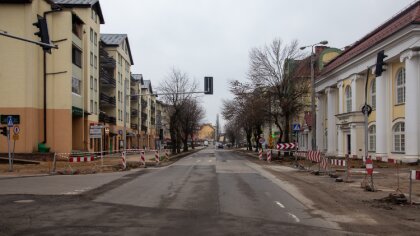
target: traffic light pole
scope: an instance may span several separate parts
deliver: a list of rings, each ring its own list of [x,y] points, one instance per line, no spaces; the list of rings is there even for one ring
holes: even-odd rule
[[[0,35],[7,37],[8,37],[22,41],[23,41],[35,44],[40,46],[52,48],[58,49],[58,47],[57,45],[49,44],[44,43],[27,39],[20,37],[12,35],[5,31],[0,31]]]

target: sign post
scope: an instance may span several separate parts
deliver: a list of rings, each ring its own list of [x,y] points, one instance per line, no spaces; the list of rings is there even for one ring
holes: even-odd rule
[[[103,126],[96,125],[94,126],[90,126],[90,130],[89,135],[90,133],[90,138],[95,139],[99,139],[101,144],[100,146],[101,160],[101,164],[103,167],[103,147],[102,132]]]
[[[11,155],[10,144],[10,130],[12,126],[13,128],[13,121],[12,116],[8,116],[7,119],[8,133],[7,131],[8,146],[8,150],[9,166],[9,172],[12,172],[13,171],[13,167]]]

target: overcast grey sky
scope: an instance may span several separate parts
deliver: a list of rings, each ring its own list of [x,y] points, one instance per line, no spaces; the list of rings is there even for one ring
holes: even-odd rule
[[[248,67],[248,52],[253,47],[260,47],[277,37],[287,42],[297,38],[302,45],[312,44],[327,39],[331,47],[341,48],[353,43],[408,6],[414,0],[253,0],[100,0],[105,22],[101,29],[102,33],[124,33],[128,34],[134,61],[132,72],[143,74],[144,78],[152,81],[154,88],[166,77],[172,67],[178,68],[199,81],[202,86],[204,76],[214,76],[214,96],[203,96],[203,103],[207,114],[206,121],[215,124],[216,114],[221,112],[222,99],[232,98],[227,89],[227,82],[234,79],[245,80]]]

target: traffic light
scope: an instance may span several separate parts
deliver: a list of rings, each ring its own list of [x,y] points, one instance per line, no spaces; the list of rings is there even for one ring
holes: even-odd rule
[[[49,37],[47,22],[45,18],[39,15],[37,17],[37,22],[33,23],[33,25],[37,27],[40,30],[37,32],[33,34],[36,35],[39,37],[40,37],[42,43],[49,44],[51,44]],[[50,53],[51,53],[51,47],[46,46],[42,46],[44,51]]]
[[[384,50],[380,50],[377,55],[377,59],[375,73],[376,77],[380,77],[381,76],[383,71],[386,71],[386,67],[385,69],[386,64],[384,63],[384,59],[389,56],[384,54]]]
[[[8,136],[8,130],[6,126],[2,127],[0,129],[0,134],[5,135],[3,136]]]
[[[160,129],[159,134],[159,139],[162,140],[163,140],[163,129]]]
[[[213,77],[205,77],[204,80],[204,94],[208,94],[212,95],[213,93]]]

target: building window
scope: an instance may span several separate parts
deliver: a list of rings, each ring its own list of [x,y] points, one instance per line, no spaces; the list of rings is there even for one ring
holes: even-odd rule
[[[405,98],[406,88],[405,90],[406,76],[405,69],[403,68],[399,70],[397,74],[396,85],[396,89],[397,99],[396,103],[398,104],[402,104],[405,103]]]
[[[79,95],[81,94],[81,81],[78,79],[74,77],[72,79],[72,92]]]
[[[97,45],[97,34],[95,31],[94,36],[94,44]]]
[[[94,29],[90,28],[90,40],[93,44],[93,30]]]
[[[82,39],[83,31],[83,26],[82,28],[83,23],[76,15],[72,15],[72,30],[73,34],[77,36],[80,39]]]
[[[93,76],[90,76],[90,89],[93,89]]]
[[[78,47],[73,46],[72,49],[72,60],[73,64],[81,68],[82,66],[82,51],[77,48]]]
[[[93,66],[93,54],[94,53],[90,52],[90,65]]]
[[[371,83],[371,103],[372,109],[375,109],[376,107],[376,79],[373,79]]]
[[[347,86],[345,90],[346,100],[346,110],[347,112],[351,112],[352,110],[352,94],[351,87],[349,86]]]
[[[368,136],[369,144],[368,148],[369,152],[375,152],[376,150],[376,125],[371,125],[368,130]]]
[[[90,113],[93,113],[93,100],[90,100]]]
[[[98,114],[98,105],[96,101],[95,102],[94,109],[94,113],[97,114]]]
[[[396,152],[405,152],[405,123],[403,122],[399,122],[395,124],[393,128],[393,151]]]
[[[97,57],[95,54],[94,59],[94,67],[97,68]]]
[[[94,83],[94,89],[96,93],[97,89],[98,85],[97,86],[98,83],[97,78],[95,78]]]

